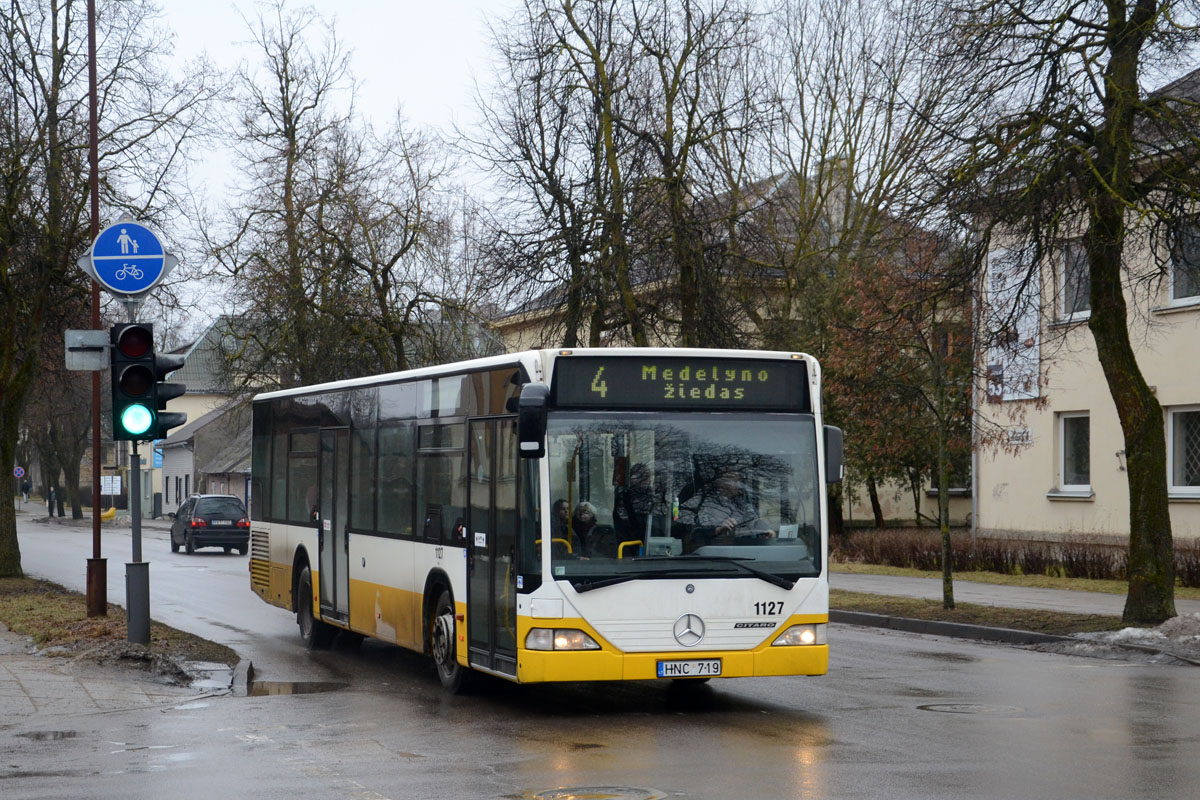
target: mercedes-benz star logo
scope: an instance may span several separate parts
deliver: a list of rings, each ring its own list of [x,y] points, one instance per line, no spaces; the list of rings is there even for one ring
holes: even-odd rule
[[[703,620],[697,615],[688,613],[682,616],[675,622],[673,630],[675,639],[683,646],[692,647],[701,642],[704,636],[705,628]]]

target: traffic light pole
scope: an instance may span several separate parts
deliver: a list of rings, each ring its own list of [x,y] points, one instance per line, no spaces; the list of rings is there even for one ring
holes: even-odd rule
[[[149,591],[149,563],[142,561],[141,522],[141,465],[136,441],[133,441],[130,461],[129,502],[132,537],[132,561],[126,564],[127,616],[127,641],[146,645],[150,644]]]

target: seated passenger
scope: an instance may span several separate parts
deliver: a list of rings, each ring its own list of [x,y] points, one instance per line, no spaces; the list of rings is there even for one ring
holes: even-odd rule
[[[589,502],[584,501],[577,504],[571,516],[571,529],[577,541],[581,543],[584,553],[588,550],[589,539],[594,535],[597,524],[597,515],[595,507]]]
[[[680,521],[698,528],[710,528],[714,537],[721,538],[774,537],[775,533],[758,515],[744,490],[741,473],[732,467],[721,470],[714,485],[703,491],[698,492],[680,507]]]
[[[550,523],[551,535],[552,539],[568,540],[569,536],[569,526],[570,510],[568,501],[560,498],[553,503],[552,507]]]

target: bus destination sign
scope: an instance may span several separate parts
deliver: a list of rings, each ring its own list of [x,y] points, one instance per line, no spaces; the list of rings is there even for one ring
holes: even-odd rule
[[[561,408],[668,409],[722,409],[808,411],[807,366],[803,360],[776,360],[737,358],[695,358],[672,356],[614,356],[562,356],[555,363],[554,394],[555,404]]]

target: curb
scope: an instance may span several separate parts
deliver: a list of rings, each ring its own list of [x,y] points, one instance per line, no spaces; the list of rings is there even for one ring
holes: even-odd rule
[[[249,684],[252,679],[254,668],[252,662],[248,659],[239,659],[238,663],[235,667],[231,680],[230,687],[232,695],[236,697],[244,697],[248,696]]]
[[[863,612],[842,611],[830,609],[830,621],[846,624],[883,628],[905,632],[974,639],[1020,645],[1080,641],[1073,637],[1045,634],[1014,629],[998,628],[958,623],[907,618]]]

